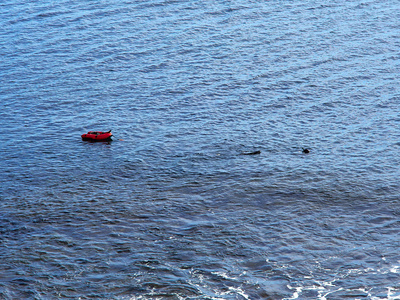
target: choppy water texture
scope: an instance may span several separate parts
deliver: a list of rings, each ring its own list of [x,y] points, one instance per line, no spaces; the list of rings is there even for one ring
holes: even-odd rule
[[[2,138],[0,168],[0,299],[400,299],[400,188],[399,184],[400,142],[400,95],[399,91],[400,5],[397,0],[274,1],[163,1],[159,0],[137,1],[27,1],[3,0],[0,5],[0,133]],[[88,130],[113,130],[114,141],[110,143],[81,142],[80,135]],[[250,151],[261,151],[260,155],[239,155]],[[302,148],[311,149],[309,154],[302,153]]]

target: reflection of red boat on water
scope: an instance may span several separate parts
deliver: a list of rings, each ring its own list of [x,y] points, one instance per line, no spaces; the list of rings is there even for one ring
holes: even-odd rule
[[[112,136],[111,130],[107,131],[109,132],[94,131],[90,131],[87,133],[82,135],[82,140],[87,141],[99,142],[110,141]]]

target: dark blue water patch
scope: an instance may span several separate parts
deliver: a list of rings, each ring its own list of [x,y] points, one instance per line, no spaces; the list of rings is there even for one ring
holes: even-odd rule
[[[397,297],[398,289],[398,169],[397,40],[397,3],[328,2],[256,3],[179,3],[175,1],[159,1],[112,3],[15,3],[10,0],[2,4],[0,41],[2,87],[0,110],[1,155],[0,224],[3,278],[0,282],[0,296],[6,299],[52,298],[177,298],[272,299],[365,297]],[[93,130],[111,130],[115,137],[111,144],[81,142],[80,134]],[[259,155],[245,156],[240,153],[260,151]],[[309,154],[302,153],[303,148],[311,149]]]

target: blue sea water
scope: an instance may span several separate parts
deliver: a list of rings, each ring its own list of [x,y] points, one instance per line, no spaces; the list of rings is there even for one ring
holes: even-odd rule
[[[400,90],[400,2],[391,0],[250,1],[175,1],[171,0],[121,1],[25,1],[5,0],[0,3],[0,230],[0,299],[390,299],[400,299],[400,169]],[[93,143],[81,141],[80,135],[90,130],[110,131],[115,135],[111,143]],[[259,156],[240,154],[260,150]]]

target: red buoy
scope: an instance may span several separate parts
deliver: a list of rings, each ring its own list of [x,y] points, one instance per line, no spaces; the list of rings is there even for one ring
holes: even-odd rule
[[[95,131],[90,131],[87,133],[82,135],[82,140],[86,141],[101,142],[107,141],[111,141],[111,140],[112,135],[111,130],[107,132]]]

